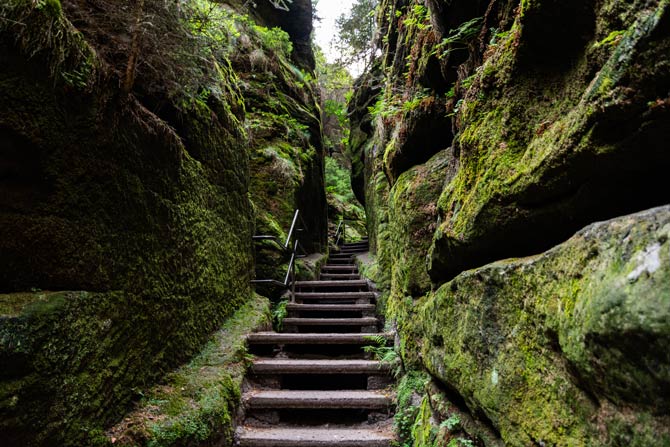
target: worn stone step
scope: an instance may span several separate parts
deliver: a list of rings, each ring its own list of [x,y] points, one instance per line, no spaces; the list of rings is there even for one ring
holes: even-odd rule
[[[349,255],[350,256],[342,257],[330,257],[327,262],[331,265],[355,265],[354,263],[354,259]]]
[[[361,318],[284,318],[282,323],[286,326],[376,326],[378,322],[378,319],[373,317],[365,317]]]
[[[321,360],[311,359],[307,360],[301,359],[256,359],[252,364],[251,369],[252,373],[257,374],[350,374],[387,374],[389,370],[389,365],[378,361],[368,360]]]
[[[394,440],[393,432],[388,428],[383,429],[365,428],[314,428],[292,427],[265,428],[241,427],[237,432],[237,438],[240,447],[390,447]]]
[[[366,287],[368,284],[366,280],[350,280],[346,281],[330,280],[325,281],[297,281],[295,284],[296,288],[310,288],[314,289],[319,288],[325,288],[362,287]]]
[[[299,300],[347,300],[370,299],[375,298],[375,294],[372,292],[296,292],[295,298]]]
[[[249,344],[265,344],[306,345],[313,344],[317,345],[321,344],[326,345],[360,345],[375,344],[371,341],[370,336],[378,337],[380,336],[384,338],[389,342],[393,340],[394,335],[391,333],[367,334],[353,333],[317,333],[301,334],[287,333],[267,332],[251,333],[247,338]]]
[[[248,407],[254,409],[384,409],[390,407],[393,402],[392,397],[380,391],[365,391],[361,390],[333,391],[295,390],[268,390],[258,391],[254,390],[245,395],[245,401]]]
[[[348,274],[344,273],[324,273],[322,272],[320,276],[320,280],[356,280],[361,278],[357,273],[352,273]]]
[[[323,266],[322,265],[321,272],[328,271],[357,271],[358,269],[356,265],[329,265],[327,264]]]
[[[309,304],[289,303],[286,307],[287,310],[301,312],[299,311],[334,312],[347,312],[370,311],[374,311],[377,307],[373,304]]]

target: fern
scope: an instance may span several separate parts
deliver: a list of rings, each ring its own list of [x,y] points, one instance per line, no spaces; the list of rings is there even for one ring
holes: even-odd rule
[[[384,336],[380,334],[369,334],[371,335],[366,335],[362,338],[366,341],[373,343],[377,346],[386,346],[387,342],[387,338]]]
[[[283,327],[283,319],[287,316],[288,312],[287,308],[288,300],[282,300],[276,304],[272,312],[273,320],[277,331],[281,331]]]
[[[483,21],[483,17],[477,17],[461,24],[458,28],[450,31],[449,35],[440,42],[435,48],[435,52],[440,59],[445,57],[449,54],[454,51],[467,49],[468,44],[481,32]]]

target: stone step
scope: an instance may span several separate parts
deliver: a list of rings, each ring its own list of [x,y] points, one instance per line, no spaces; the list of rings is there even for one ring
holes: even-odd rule
[[[351,333],[315,333],[301,334],[287,333],[265,332],[249,334],[247,338],[249,344],[265,344],[306,345],[313,344],[317,345],[321,344],[326,345],[360,345],[375,344],[370,341],[371,335],[384,337],[388,342],[392,341],[394,337],[392,333],[367,334]]]
[[[307,360],[301,359],[257,359],[252,363],[251,370],[253,374],[272,374],[276,375],[281,374],[363,374],[384,375],[389,372],[389,365],[378,361],[368,360],[321,360],[311,359]]]
[[[320,288],[326,288],[359,287],[366,287],[368,284],[366,280],[353,280],[343,281],[331,280],[329,281],[296,281],[295,285],[297,289],[298,288],[309,288],[313,289]]]
[[[388,428],[383,429],[367,428],[314,428],[292,427],[262,428],[242,427],[237,431],[237,436],[240,447],[390,447],[394,440],[393,432]]]
[[[321,272],[328,271],[357,271],[358,269],[359,268],[355,265],[329,265],[327,264],[323,266],[322,265]]]
[[[256,409],[386,409],[392,405],[393,400],[389,395],[379,391],[365,391],[359,390],[347,391],[283,390],[267,390],[257,391],[253,390],[246,395],[244,399],[249,408]]]
[[[378,322],[378,319],[373,317],[366,317],[362,318],[284,318],[283,321],[284,326],[376,326]]]
[[[296,292],[295,298],[299,300],[347,300],[370,299],[376,298],[374,292]]]
[[[331,265],[355,265],[354,263],[354,259],[349,255],[347,256],[342,256],[332,257],[334,256],[329,257],[327,263]]]
[[[348,274],[344,273],[323,273],[323,271],[320,275],[320,280],[356,280],[361,278],[357,273],[352,273]]]
[[[373,304],[308,304],[290,303],[286,307],[287,310],[300,312],[301,311],[330,312],[349,312],[370,311],[374,311],[377,307]]]

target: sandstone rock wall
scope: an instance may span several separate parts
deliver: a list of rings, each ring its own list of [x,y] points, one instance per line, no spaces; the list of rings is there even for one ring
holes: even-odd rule
[[[147,388],[167,372],[193,356],[232,313],[253,296],[250,284],[254,270],[254,249],[250,238],[264,223],[263,212],[276,210],[277,234],[289,227],[291,217],[278,212],[301,207],[313,232],[305,247],[316,250],[325,244],[326,210],[318,112],[308,76],[310,67],[291,62],[291,37],[253,21],[237,2],[209,5],[203,12],[187,10],[205,3],[46,0],[5,2],[0,7],[0,54],[4,55],[0,75],[0,384],[0,437],[2,445],[95,445],[107,442],[103,430],[120,419]],[[266,169],[258,154],[270,146],[280,148],[267,157],[287,168],[281,172]],[[284,191],[268,195],[257,184],[259,180],[276,182]],[[261,137],[255,125],[269,128]]]
[[[398,322],[404,360],[415,369],[427,369],[457,406],[473,415],[484,429],[509,445],[645,445],[654,435],[667,436],[661,428],[668,412],[659,401],[642,401],[634,396],[653,394],[664,386],[646,376],[662,377],[667,358],[660,352],[650,355],[660,362],[650,368],[648,359],[633,355],[623,372],[602,365],[621,362],[627,341],[643,350],[666,337],[667,318],[660,315],[659,331],[633,338],[626,330],[639,322],[634,312],[602,313],[598,323],[609,327],[607,336],[587,335],[592,324],[570,312],[558,291],[575,286],[572,299],[591,301],[586,285],[599,283],[603,295],[624,293],[619,285],[602,279],[637,255],[632,248],[626,255],[593,248],[594,263],[580,276],[561,266],[579,250],[603,244],[613,250],[616,238],[627,241],[625,232],[591,230],[588,244],[581,235],[538,258],[546,261],[507,261],[489,266],[490,262],[538,254],[564,242],[587,224],[670,203],[663,178],[670,164],[668,148],[670,73],[670,4],[666,1],[611,2],[383,0],[378,13],[380,57],[373,69],[357,81],[359,86],[349,108],[353,119],[350,154],[354,159],[353,184],[363,184],[371,244],[378,264],[376,280],[389,292],[386,315]],[[667,210],[659,210],[610,223],[610,228],[629,227],[632,247],[651,246],[666,223],[650,224]],[[666,311],[670,297],[661,274],[639,288],[627,289],[631,300],[650,314]],[[559,335],[568,325],[573,336],[598,344],[598,354],[568,354],[567,336]],[[611,394],[611,383],[630,380],[616,389],[636,389],[632,394]],[[515,274],[488,275],[502,266],[514,266]],[[512,367],[505,383],[499,367]],[[440,424],[436,406],[430,424]],[[601,375],[597,386],[587,370]],[[424,436],[413,445],[430,445]],[[619,270],[617,281],[631,272]],[[546,321],[562,320],[551,329]]]

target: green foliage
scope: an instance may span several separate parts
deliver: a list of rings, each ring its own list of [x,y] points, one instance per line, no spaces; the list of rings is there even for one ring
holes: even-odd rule
[[[429,16],[429,12],[427,7],[422,4],[414,4],[410,11],[404,20],[403,23],[406,27],[411,28],[415,27],[420,30],[430,27]]]
[[[447,419],[441,422],[440,427],[443,427],[450,431],[453,431],[458,429],[460,425],[461,422],[459,416],[455,413],[451,415]]]
[[[62,8],[61,4],[59,0],[39,0],[35,6],[36,10],[44,12],[52,17],[58,17],[62,12]]]
[[[274,327],[277,331],[281,331],[283,327],[283,321],[288,314],[287,306],[290,302],[287,300],[281,300],[273,306],[272,312],[273,322]]]
[[[444,58],[450,53],[454,51],[467,49],[469,44],[478,36],[481,31],[483,24],[483,17],[478,17],[463,23],[457,28],[449,32],[449,35],[436,45],[435,50],[435,54],[440,58]]]
[[[265,47],[273,51],[281,54],[288,58],[289,58],[293,50],[293,45],[289,35],[285,31],[278,27],[268,28],[258,25],[254,25],[254,29],[260,36]]]
[[[43,0],[32,2],[18,0],[0,1],[0,34],[11,35],[17,44],[29,59],[40,57],[44,57],[45,68],[56,83],[63,83],[83,91],[92,85],[97,71],[97,61],[94,53],[85,40],[82,34],[75,30],[65,18],[62,13],[62,8],[59,0]]]
[[[347,64],[355,62],[368,61],[374,52],[374,48],[372,44],[376,27],[375,16],[375,11],[378,5],[378,0],[357,0],[353,5],[349,15],[342,14],[336,21],[338,32],[336,39],[336,46],[341,54],[341,60]]]
[[[383,364],[388,365],[394,377],[398,377],[402,370],[402,366],[399,355],[393,346],[378,345],[378,346],[367,345],[363,347],[364,352],[373,354],[374,358]]]
[[[451,441],[447,444],[447,447],[474,447],[474,445],[473,441],[463,438],[456,438],[456,439],[449,440]]]
[[[400,114],[414,111],[428,98],[430,98],[432,93],[430,89],[424,88],[423,90],[413,93],[409,99],[405,99],[410,94],[404,93],[398,93],[390,95],[382,94],[374,105],[368,108],[369,113],[374,117],[380,117],[384,119],[392,119]]]
[[[419,407],[412,404],[413,396],[418,395],[422,395],[429,380],[428,376],[425,373],[417,371],[410,371],[401,378],[397,388],[397,410],[394,419],[394,424],[397,432],[400,438],[400,445],[403,447],[412,445],[413,438],[412,433],[419,411]]]
[[[378,334],[371,334],[369,335],[365,335],[364,338],[365,340],[375,344],[377,347],[386,346],[388,341],[386,337],[384,335]]]
[[[603,47],[612,46],[616,46],[622,40],[624,35],[626,34],[626,30],[620,30],[616,31],[612,31],[607,37],[600,41],[594,44],[593,48],[595,49]]]
[[[315,47],[316,63],[316,74],[321,94],[322,121],[325,144],[329,151],[336,150],[341,153],[348,141],[350,129],[347,111],[347,97],[351,91],[353,79],[342,63],[328,63],[325,56],[319,47]]]
[[[351,188],[351,181],[349,171],[341,166],[333,157],[327,157],[325,161],[326,190],[328,193],[337,195],[344,203],[355,203],[356,201]]]

